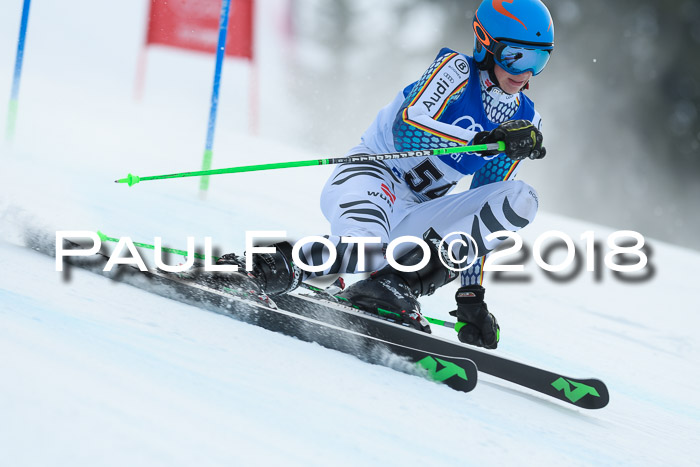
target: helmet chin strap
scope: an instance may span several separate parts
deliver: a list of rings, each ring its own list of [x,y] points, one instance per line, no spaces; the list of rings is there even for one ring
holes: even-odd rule
[[[496,77],[495,70],[495,64],[492,58],[491,61],[490,65],[487,70],[488,71],[489,79],[498,87],[502,90],[498,78]]]

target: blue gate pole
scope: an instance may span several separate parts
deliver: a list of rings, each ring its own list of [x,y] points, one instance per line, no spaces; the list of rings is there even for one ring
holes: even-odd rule
[[[16,121],[18,109],[18,99],[22,66],[23,60],[25,41],[30,5],[30,0],[24,0],[18,43],[15,65],[13,81],[10,100],[8,110],[6,132],[6,140],[11,143],[14,139],[16,125]]]
[[[222,67],[225,51],[230,8],[231,0],[222,0],[222,4],[219,22],[219,32],[216,57],[216,62],[210,110],[206,142],[202,165],[202,170],[210,170],[212,161],[213,152],[212,152],[216,121],[218,105],[220,83]],[[200,180],[200,194],[204,195],[208,189],[209,185],[209,176],[203,176]]]

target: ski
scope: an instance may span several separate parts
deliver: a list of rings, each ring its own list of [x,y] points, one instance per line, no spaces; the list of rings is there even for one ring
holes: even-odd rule
[[[609,401],[609,391],[602,381],[592,378],[583,379],[571,377],[523,363],[453,341],[415,330],[392,320],[391,313],[381,316],[355,308],[336,299],[323,289],[307,285],[290,294],[275,297],[272,304],[245,291],[228,289],[221,290],[185,277],[156,270],[142,272],[132,266],[123,267],[115,274],[103,273],[102,268],[108,259],[105,254],[99,253],[93,258],[68,258],[68,262],[119,281],[214,312],[220,313],[307,341],[316,342],[325,347],[353,355],[368,362],[384,365],[408,373],[420,373],[445,384],[454,389],[467,392],[473,389],[477,381],[477,369],[487,374],[583,409],[597,409],[605,407]],[[387,351],[404,358],[407,365],[388,364]],[[148,277],[148,282],[130,280],[132,276]],[[78,244],[68,241],[70,247],[79,248]],[[449,328],[454,323],[444,322]]]
[[[423,377],[446,385],[454,390],[469,392],[476,386],[478,379],[477,367],[473,362],[459,353],[459,347],[452,342],[375,316],[362,314],[352,309],[339,310],[285,296],[274,297],[273,302],[244,290],[236,290],[226,287],[220,289],[186,274],[169,273],[156,269],[141,270],[131,265],[117,265],[111,273],[102,271],[109,258],[105,253],[100,252],[90,256],[65,258],[66,263],[180,302],[221,314],[305,341],[317,343],[321,346],[355,356],[367,362],[388,367],[398,371]],[[79,244],[66,240],[65,249],[77,248],[84,249]],[[46,252],[46,248],[34,248]]]
[[[598,379],[590,378],[584,379],[574,378],[532,366],[499,356],[492,352],[482,351],[470,346],[459,344],[459,354],[475,363],[480,371],[490,375],[584,409],[599,409],[605,407],[609,401],[609,393],[605,383]],[[322,292],[318,292],[313,296],[298,294],[286,296],[277,300],[281,304],[292,307],[291,301],[299,301],[306,302],[307,307],[316,304],[334,308],[344,308],[348,306],[340,302],[331,300]],[[314,292],[313,288],[308,289]]]

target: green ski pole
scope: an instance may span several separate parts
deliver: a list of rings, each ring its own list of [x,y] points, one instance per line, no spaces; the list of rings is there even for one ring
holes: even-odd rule
[[[115,183],[125,183],[131,186],[143,181],[213,175],[267,170],[298,167],[322,165],[334,165],[346,163],[387,160],[440,155],[468,152],[480,152],[497,150],[501,152],[505,151],[505,143],[500,141],[497,143],[422,150],[381,154],[365,154],[334,158],[274,163],[207,170],[141,177],[130,174],[126,177],[115,181]]]
[[[184,257],[188,257],[188,252],[183,250],[169,248],[165,247],[161,247],[161,251],[176,254]],[[119,242],[119,238],[110,237],[106,235],[102,232],[98,230],[97,233],[98,236],[102,242],[112,242],[116,243]],[[134,242],[134,246],[146,249],[155,250],[155,246],[146,243]],[[195,252],[193,256],[198,259],[204,260],[206,259],[205,255]],[[213,260],[217,260],[220,258],[216,256],[212,256]]]
[[[426,320],[432,324],[443,326],[454,329],[458,323],[433,318],[423,315]],[[188,252],[183,250],[163,247],[162,250],[163,251],[180,255],[184,257],[188,257]],[[118,242],[119,238],[110,237],[98,230],[97,233],[101,241],[106,242]],[[304,282],[299,285],[305,289],[320,293],[324,292],[324,289],[313,286]],[[151,250],[155,250],[155,246],[146,243],[134,242],[134,246]],[[194,253],[194,257],[202,260],[206,259],[204,255],[198,253]],[[386,310],[380,310],[380,314],[394,314]],[[218,256],[213,256],[214,261],[218,259]]]

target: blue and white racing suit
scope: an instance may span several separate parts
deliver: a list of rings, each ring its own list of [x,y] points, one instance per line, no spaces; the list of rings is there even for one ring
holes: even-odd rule
[[[480,257],[472,267],[462,273],[462,285],[481,283],[483,257],[500,243],[499,239],[485,240],[488,234],[501,230],[517,231],[533,221],[538,205],[536,191],[524,182],[513,180],[520,164],[503,155],[489,157],[461,153],[449,155],[364,162],[339,165],[325,184],[321,198],[321,209],[331,224],[330,240],[337,244],[338,261],[320,274],[357,272],[357,246],[340,242],[341,237],[379,237],[384,245],[401,236],[410,235],[419,237],[432,226],[443,237],[454,232],[465,232],[473,238],[477,248],[455,249],[454,258],[467,257],[468,262]],[[347,154],[376,154],[469,145],[477,131],[491,131],[504,121],[515,119],[530,120],[539,128],[542,122],[531,101],[522,92],[511,96],[490,82],[488,72],[479,70],[472,58],[444,48],[418,81],[408,86],[380,111],[374,121],[362,136],[361,143]],[[316,245],[316,252],[304,247],[300,255],[308,264],[327,259]],[[470,190],[449,194],[460,180],[473,174]],[[380,254],[366,264],[366,270],[376,270],[386,263]]]

